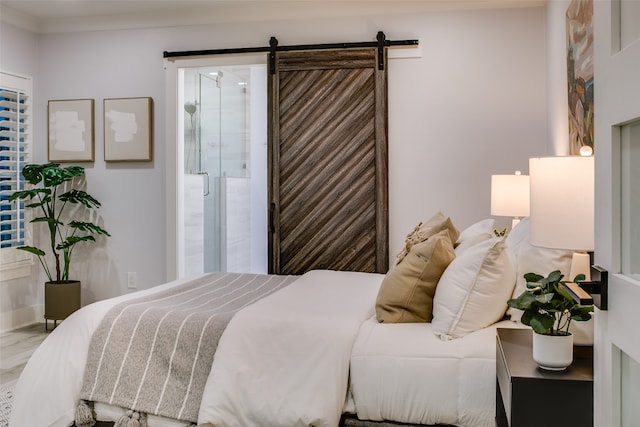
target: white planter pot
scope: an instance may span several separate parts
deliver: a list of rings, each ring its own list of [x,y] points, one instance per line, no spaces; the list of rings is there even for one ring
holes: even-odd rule
[[[533,359],[543,369],[556,371],[563,370],[570,366],[573,360],[573,337],[571,334],[567,335],[545,335],[533,332]]]

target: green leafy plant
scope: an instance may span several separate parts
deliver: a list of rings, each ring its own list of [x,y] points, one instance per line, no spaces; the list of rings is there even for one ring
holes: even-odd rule
[[[533,330],[541,334],[550,335],[569,335],[568,331],[571,321],[586,321],[592,318],[590,314],[593,310],[593,305],[585,306],[576,303],[571,296],[561,285],[568,282],[562,280],[564,276],[557,270],[552,272],[546,277],[533,273],[528,273],[523,276],[527,282],[525,291],[516,298],[508,301],[508,306],[524,311],[521,320],[523,324],[531,326]],[[573,282],[584,280],[585,276],[581,274],[575,277]]]
[[[94,198],[84,191],[72,188],[74,179],[84,176],[84,168],[79,166],[60,167],[56,162],[45,164],[28,164],[23,169],[22,174],[28,183],[40,186],[25,190],[14,192],[9,198],[10,202],[20,199],[26,199],[26,207],[37,210],[41,215],[31,220],[32,223],[46,223],[49,231],[49,246],[55,260],[55,275],[54,277],[45,256],[46,252],[39,248],[32,246],[22,246],[17,249],[29,252],[37,256],[50,282],[64,283],[69,281],[69,271],[73,250],[78,243],[91,241],[95,242],[95,235],[111,236],[108,232],[93,222],[78,221],[74,220],[67,223],[62,222],[72,205],[81,205],[88,209],[97,209],[102,205]]]

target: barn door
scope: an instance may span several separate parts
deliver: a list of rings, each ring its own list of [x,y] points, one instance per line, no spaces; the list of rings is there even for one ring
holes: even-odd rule
[[[376,48],[335,50],[277,52],[274,72],[269,79],[269,195],[270,207],[269,272],[277,274],[301,274],[312,269],[324,269],[386,273],[388,265],[387,79],[384,61],[379,68]]]

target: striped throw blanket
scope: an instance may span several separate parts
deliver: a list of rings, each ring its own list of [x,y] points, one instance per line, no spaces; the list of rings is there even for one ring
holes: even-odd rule
[[[143,413],[158,415],[196,423],[202,395],[209,374],[217,344],[227,324],[235,312],[295,281],[297,276],[256,275],[225,273],[213,273],[198,278],[176,287],[116,305],[109,311],[92,337],[81,394],[82,400],[107,403]],[[83,424],[83,420],[77,420],[78,425]]]

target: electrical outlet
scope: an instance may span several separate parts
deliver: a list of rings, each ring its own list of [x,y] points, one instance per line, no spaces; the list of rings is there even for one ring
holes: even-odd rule
[[[127,287],[131,289],[133,289],[137,288],[137,273],[135,272],[128,272],[127,275]]]

